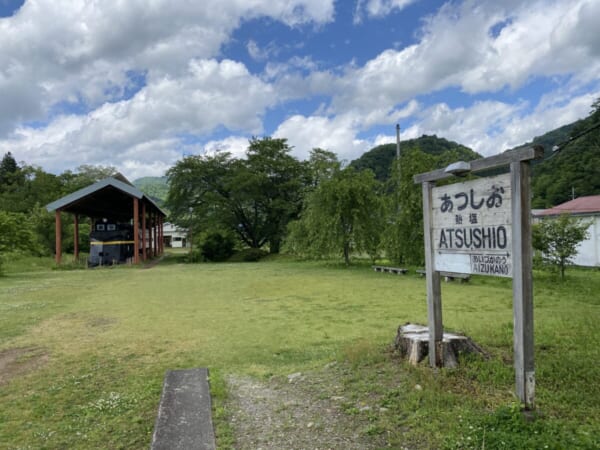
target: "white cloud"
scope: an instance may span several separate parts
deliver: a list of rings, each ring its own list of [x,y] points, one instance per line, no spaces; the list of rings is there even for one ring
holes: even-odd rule
[[[385,16],[396,10],[401,10],[412,3],[413,3],[417,0],[358,0],[356,6],[353,20],[355,24],[361,23],[365,14],[370,18],[377,18]]]
[[[340,116],[333,118],[318,116],[307,117],[299,115],[294,115],[282,123],[274,133],[274,137],[287,138],[289,144],[293,147],[292,154],[299,159],[308,159],[311,149],[319,147],[337,153],[339,159],[350,161],[371,148],[372,143],[367,140],[357,138],[356,124],[351,116]]]
[[[0,107],[0,136],[22,121],[44,119],[51,106],[70,97],[79,98],[93,109],[108,100],[115,100],[114,95],[128,82],[126,73],[131,70],[145,72],[151,77],[178,76],[186,73],[190,59],[212,58],[218,55],[222,45],[229,40],[232,32],[242,21],[260,17],[268,17],[291,26],[297,26],[308,23],[323,24],[333,19],[333,0],[297,0],[285,1],[255,0],[243,2],[235,0],[206,0],[201,3],[159,0],[149,3],[143,0],[131,0],[124,2],[93,2],[81,0],[28,0],[14,16],[0,20],[0,50],[3,60],[0,70],[0,98],[10,98],[18,108]]]
[[[203,146],[203,153],[215,155],[218,152],[229,152],[234,158],[244,158],[249,145],[249,141],[247,137],[231,136],[222,140],[210,141]]]
[[[447,3],[436,14],[427,19],[417,43],[399,50],[388,49],[361,67],[350,67],[343,76],[335,80],[334,96],[330,114],[353,109],[369,111],[375,108],[389,108],[416,96],[456,86],[467,93],[496,92],[509,87],[514,90],[520,88],[531,78],[584,73],[587,79],[597,79],[600,72],[600,39],[595,30],[595,18],[600,17],[600,3],[595,0],[541,1],[530,2],[508,1],[478,2],[467,0],[459,4]],[[492,31],[495,26],[505,23],[496,35]],[[319,74],[313,74],[306,83],[310,84]]]
[[[125,2],[95,2],[80,0],[28,0],[15,16],[0,20],[0,153],[11,150],[19,159],[57,172],[83,164],[113,164],[131,174],[160,173],[183,154],[223,149],[241,157],[247,148],[247,139],[238,136],[265,134],[264,116],[271,108],[284,107],[288,118],[277,126],[274,135],[288,138],[296,156],[304,159],[313,147],[328,148],[347,161],[391,137],[380,133],[382,125],[392,127],[399,120],[415,124],[402,132],[402,139],[433,133],[461,142],[487,155],[521,143],[532,137],[586,115],[596,95],[583,93],[600,89],[600,34],[596,32],[600,8],[599,0],[503,0],[468,0],[447,3],[424,20],[412,46],[385,50],[360,66],[354,60],[342,67],[330,67],[327,61],[303,51],[284,62],[268,62],[261,76],[251,74],[241,62],[217,59],[241,23],[264,17],[295,28],[310,23],[312,32],[334,19],[334,0],[206,0],[202,3],[132,0]],[[413,0],[358,0],[354,17],[382,17],[405,8]],[[519,92],[540,78],[556,87],[535,105],[523,100],[514,104],[482,99],[510,97],[511,92]],[[278,52],[290,51],[292,44],[276,40],[261,46],[249,36],[245,50],[257,61],[265,61]],[[427,95],[449,89],[467,106],[453,107],[440,103],[427,107]],[[215,130],[232,132],[235,136],[202,144]],[[61,114],[65,102],[80,106],[83,114]],[[310,104],[314,111],[310,114],[298,104]]]
[[[530,141],[535,137],[585,116],[589,113],[591,104],[600,92],[581,95],[573,98],[564,104],[542,103],[527,113],[527,105],[523,103],[514,105],[498,102],[479,102],[467,108],[451,108],[444,104],[437,104],[420,113],[420,120],[403,132],[402,139],[416,138],[424,134],[435,134],[460,143],[471,148],[484,156],[490,156]]]
[[[262,132],[261,113],[276,101],[272,88],[248,72],[242,64],[233,61],[195,60],[190,63],[186,76],[175,79],[167,77],[152,80],[131,99],[113,103],[107,103],[86,115],[58,117],[45,128],[20,127],[9,139],[0,141],[0,147],[12,148],[16,158],[42,165],[48,169],[57,172],[85,163],[121,166],[135,168],[147,164],[152,171],[161,170],[175,162],[179,154],[178,149],[186,145],[178,134],[192,133],[196,135],[206,134],[220,126],[255,134]]]

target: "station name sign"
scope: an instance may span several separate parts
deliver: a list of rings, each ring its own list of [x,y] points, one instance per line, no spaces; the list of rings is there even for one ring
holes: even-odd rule
[[[432,191],[432,242],[434,249],[434,269],[440,271],[466,273],[508,277],[512,277],[511,194],[510,173],[491,177],[444,186],[434,187]]]

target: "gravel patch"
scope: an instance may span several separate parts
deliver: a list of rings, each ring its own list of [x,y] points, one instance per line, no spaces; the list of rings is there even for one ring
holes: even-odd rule
[[[362,431],[366,425],[361,417],[347,415],[342,409],[345,399],[332,378],[320,375],[295,373],[285,377],[274,377],[267,381],[260,381],[252,378],[232,375],[227,378],[229,395],[228,408],[231,413],[230,418],[235,438],[235,448],[239,450],[246,449],[261,450],[280,449],[361,449],[366,450],[382,447],[381,442],[376,442],[377,438],[365,435]]]

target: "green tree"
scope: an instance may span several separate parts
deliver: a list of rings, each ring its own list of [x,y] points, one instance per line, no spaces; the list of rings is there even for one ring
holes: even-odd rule
[[[564,214],[556,218],[546,218],[533,226],[533,244],[534,248],[542,253],[542,257],[550,264],[558,269],[562,280],[564,276],[566,266],[572,263],[572,259],[577,253],[577,245],[588,237],[588,229],[590,224],[568,214]]]
[[[170,221],[180,226],[188,229],[191,237],[190,241],[196,244],[202,242],[198,238],[206,235],[210,232],[230,229],[231,227],[228,222],[230,213],[227,208],[228,196],[226,185],[226,178],[233,160],[230,154],[225,152],[212,155],[195,155],[185,157],[167,171],[169,189],[166,200],[166,205],[170,211]]]
[[[59,177],[63,186],[63,196],[88,186],[105,178],[115,176],[118,172],[116,168],[112,166],[92,165],[85,164],[80,166],[74,171],[68,170],[62,173]]]
[[[260,248],[268,244],[270,252],[277,253],[288,223],[297,216],[301,206],[302,190],[306,176],[304,165],[289,154],[291,150],[285,139],[266,138],[250,140],[246,159],[235,159],[228,153],[187,157],[177,163],[167,173],[170,187],[167,202],[173,221],[182,226],[193,227],[196,236],[201,231],[230,231],[245,245],[252,248]]]
[[[318,186],[321,182],[332,178],[341,168],[341,163],[338,159],[336,154],[330,151],[319,148],[314,148],[310,153],[309,159],[306,163],[308,170],[308,174],[309,178],[308,182],[309,190]]]
[[[40,254],[40,248],[31,223],[25,214],[4,211],[0,210],[0,272],[1,274],[2,265],[7,255],[11,253],[27,253]]]
[[[14,183],[14,177],[19,171],[19,167],[11,152],[7,152],[0,163],[0,189],[7,185]]]
[[[228,186],[234,203],[236,231],[243,242],[253,248],[259,248],[268,243],[270,253],[279,253],[280,245],[289,222],[297,217],[302,205],[302,193],[304,174],[304,165],[289,154],[291,150],[285,139],[275,139],[267,137],[261,139],[251,138],[246,160],[238,160]]]
[[[580,196],[595,195],[600,194],[600,98],[592,104],[592,109],[589,116],[570,125],[568,129],[570,136],[560,144],[560,153],[546,152],[548,157],[542,162],[534,166],[532,184],[533,193],[532,206],[536,208],[548,208]]]
[[[397,264],[411,264],[422,265],[424,261],[423,214],[422,205],[422,187],[413,183],[413,175],[430,171],[436,168],[438,164],[437,158],[416,148],[403,149],[400,162],[396,161],[393,166],[392,176],[387,184],[387,190],[389,194],[386,198],[387,224],[383,240],[383,246],[389,259]]]
[[[379,249],[380,235],[384,219],[381,192],[381,184],[375,180],[374,173],[368,170],[358,172],[352,166],[338,171],[329,179],[323,180],[307,198],[299,220],[291,223],[289,229],[290,233],[286,244],[288,249],[293,253],[315,257],[320,257],[341,254],[346,264],[350,264],[350,258],[353,251],[366,252],[374,259]]]

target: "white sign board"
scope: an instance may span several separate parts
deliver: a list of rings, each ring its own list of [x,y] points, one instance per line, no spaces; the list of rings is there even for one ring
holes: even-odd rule
[[[432,191],[432,242],[434,250],[434,269],[438,271],[512,277],[511,198],[510,173],[497,176],[443,186],[434,187]]]

